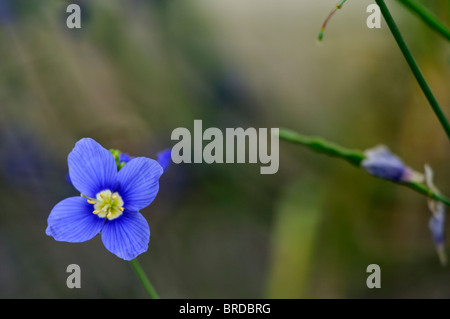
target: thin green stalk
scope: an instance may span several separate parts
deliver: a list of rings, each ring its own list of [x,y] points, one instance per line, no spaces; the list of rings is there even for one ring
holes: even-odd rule
[[[375,1],[379,7],[382,14],[402,53],[417,81],[428,101],[434,112],[438,118],[448,137],[450,140],[450,125],[446,117],[433,94],[424,77],[412,54],[409,49],[400,32],[384,1],[385,0],[375,0]]]
[[[136,258],[130,261],[130,262],[138,277],[142,283],[150,298],[155,299],[159,299],[159,297],[153,286],[145,273]]]
[[[352,149],[348,149],[331,142],[325,140],[319,137],[313,137],[307,136],[285,129],[279,129],[279,138],[289,142],[305,146],[317,152],[325,154],[329,156],[336,157],[347,161],[357,167],[361,167],[361,163],[365,158],[364,152]],[[407,187],[430,198],[441,202],[449,206],[450,206],[450,198],[432,190],[423,183],[411,182],[396,182],[391,180],[387,180]]]
[[[439,201],[449,206],[450,206],[450,199],[443,195],[438,193],[434,192],[424,185],[419,183],[411,182],[407,183],[403,183],[405,186],[431,198],[431,199]]]
[[[450,40],[450,29],[443,23],[433,15],[430,11],[415,0],[397,0],[414,13],[418,15],[425,23],[435,31],[442,35],[448,40]]]
[[[349,162],[353,165],[359,167],[361,163],[365,157],[362,151],[356,150],[347,149],[340,146],[334,143],[325,140],[319,137],[312,137],[304,135],[285,129],[279,129],[279,138],[293,143],[300,144],[309,148],[317,152],[325,154],[329,156],[336,157],[343,159]]]

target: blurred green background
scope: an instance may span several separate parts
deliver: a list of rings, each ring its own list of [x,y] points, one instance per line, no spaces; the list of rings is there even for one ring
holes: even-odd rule
[[[58,201],[78,194],[66,181],[68,154],[78,139],[90,136],[107,148],[115,148],[131,154],[155,158],[157,152],[173,145],[169,135],[177,127],[193,128],[193,119],[203,119],[203,127],[286,127],[302,133],[321,136],[347,147],[365,149],[383,142],[418,171],[428,162],[435,170],[435,182],[444,194],[450,195],[450,144],[414,79],[384,22],[381,29],[368,29],[366,25],[368,0],[350,1],[330,21],[322,44],[315,42],[320,26],[338,0],[213,0],[134,0],[56,1],[0,0],[0,298],[143,298],[147,296],[129,264],[105,250],[99,236],[83,244],[60,243],[45,235],[48,214]],[[301,147],[280,141],[280,169],[276,175],[259,175],[259,164],[173,164],[161,178],[159,194],[153,204],[142,211],[152,230],[149,251],[138,258],[162,298],[441,298],[450,296],[450,267],[441,267],[428,230],[429,213],[426,198],[409,190],[374,178],[344,162],[319,155]],[[386,1],[443,109],[450,116],[450,45],[394,0]],[[80,3],[82,10],[82,28],[70,30],[65,26],[68,3]],[[446,0],[421,1],[443,21],[450,26],[450,2]],[[366,266],[375,263],[381,266],[381,289],[366,288]],[[81,289],[66,288],[66,267],[73,263],[81,266]]]

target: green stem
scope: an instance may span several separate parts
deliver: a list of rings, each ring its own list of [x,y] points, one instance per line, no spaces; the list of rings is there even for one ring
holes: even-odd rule
[[[450,199],[443,195],[439,193],[434,192],[424,185],[419,183],[411,182],[407,183],[403,183],[405,186],[416,191],[425,195],[434,200],[436,200],[441,202],[449,206],[450,206]]]
[[[355,166],[360,167],[361,162],[366,158],[362,151],[349,149],[340,146],[334,143],[330,142],[318,137],[310,137],[285,129],[279,129],[279,138],[289,142],[302,145],[320,153],[346,160]],[[432,190],[424,184],[415,182],[397,182],[388,180],[397,184],[405,186],[434,200],[436,200],[450,206],[450,198]]]
[[[406,7],[416,14],[430,27],[437,32],[443,36],[448,40],[450,40],[450,29],[445,25],[438,19],[427,9],[421,5],[421,4],[414,0],[397,0],[400,2]]]
[[[138,259],[134,259],[130,261],[130,262],[138,277],[142,283],[150,298],[155,299],[159,299],[159,297],[150,281],[137,260]]]
[[[353,150],[344,148],[334,143],[325,140],[319,137],[313,137],[307,136],[285,129],[279,129],[279,138],[287,141],[309,147],[311,149],[317,152],[325,154],[329,156],[336,157],[343,159],[349,162],[353,165],[359,167],[361,162],[363,161],[365,157],[363,153],[358,150]]]
[[[446,117],[433,94],[420,70],[420,69],[411,53],[386,5],[384,0],[374,0],[378,5],[383,16],[401,51],[403,55],[428,101],[434,112],[438,118],[447,135],[450,140],[450,125],[448,122]]]

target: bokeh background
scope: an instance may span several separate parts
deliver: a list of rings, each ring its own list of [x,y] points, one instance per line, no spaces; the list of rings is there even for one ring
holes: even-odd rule
[[[45,235],[48,214],[58,201],[78,194],[66,181],[68,154],[78,139],[90,136],[108,148],[116,148],[131,154],[151,157],[174,144],[169,135],[177,127],[193,128],[193,119],[202,119],[205,127],[283,127],[328,139],[347,147],[366,149],[383,142],[418,171],[428,162],[435,170],[435,182],[444,194],[450,195],[449,142],[407,66],[383,20],[381,29],[368,29],[366,24],[368,0],[348,1],[330,22],[321,45],[316,40],[319,28],[337,0],[195,0],[133,0],[57,1],[0,0],[0,298],[146,298],[145,292],[129,264],[105,250],[99,236],[83,244],[60,243]],[[441,267],[428,230],[429,214],[425,198],[411,190],[373,178],[344,162],[319,155],[301,147],[280,141],[280,169],[276,175],[260,175],[257,164],[173,164],[161,178],[160,191],[154,203],[142,212],[150,224],[152,235],[148,252],[138,258],[162,298],[440,298],[450,296],[450,267]],[[386,1],[443,109],[450,116],[450,43],[424,25],[396,1]],[[66,7],[71,2],[82,6],[82,28],[70,30],[66,27]],[[422,2],[449,26],[450,4],[448,0],[432,0]],[[66,267],[73,262],[81,267],[81,289],[66,288]],[[366,288],[366,266],[374,263],[381,266],[381,289]]]

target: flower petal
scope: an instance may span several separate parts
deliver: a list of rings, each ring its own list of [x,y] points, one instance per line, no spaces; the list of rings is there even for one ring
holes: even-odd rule
[[[142,157],[138,157],[133,159],[124,166],[118,173],[118,186],[117,190],[122,197],[124,202],[125,210],[138,211],[150,205],[156,196],[159,189],[159,179],[163,172],[162,167],[155,161],[151,159]]]
[[[48,225],[46,232],[47,235],[54,237],[55,240],[75,243],[78,242],[83,242],[91,239],[100,232],[105,221],[92,213],[93,209],[92,205],[88,203],[86,199],[82,197],[70,197],[60,202],[54,207],[49,216],[47,221]]]
[[[86,196],[93,197],[99,192],[106,189],[112,189],[115,187],[117,179],[117,165],[111,153],[91,138],[84,138],[77,142],[73,150],[68,157],[68,163],[71,182],[78,191]]]
[[[133,211],[126,211],[123,215],[116,219],[107,221],[104,226],[101,233],[101,237],[106,249],[124,260],[131,260],[135,258],[140,254],[147,251],[150,238],[150,229],[148,223],[141,213]]]

